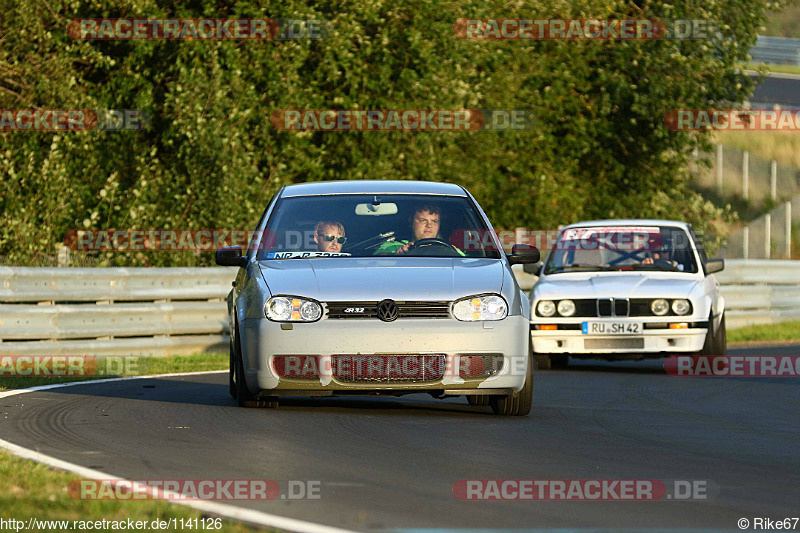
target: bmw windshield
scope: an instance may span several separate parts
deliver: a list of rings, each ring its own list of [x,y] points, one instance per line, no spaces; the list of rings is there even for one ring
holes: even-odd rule
[[[672,226],[593,226],[591,227],[574,227],[563,230],[551,251],[544,268],[545,275],[567,272],[590,271],[659,270],[665,271],[697,273],[697,265],[689,237],[683,229]]]
[[[289,197],[280,199],[274,208],[258,247],[257,260],[266,260],[299,258],[404,256],[500,258],[500,251],[480,213],[469,197],[436,195],[387,194],[342,194]]]

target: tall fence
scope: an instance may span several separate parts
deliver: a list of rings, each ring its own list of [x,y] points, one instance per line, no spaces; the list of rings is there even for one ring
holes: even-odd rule
[[[727,245],[723,252],[724,257],[742,259],[791,259],[793,254],[797,254],[798,229],[800,231],[800,194],[788,201],[784,202],[773,209],[744,226],[727,237]]]
[[[0,267],[0,355],[163,355],[227,350],[228,326],[225,299],[236,273],[234,268],[48,268]],[[725,271],[718,274],[728,306],[727,327],[800,319],[800,261],[727,261]],[[515,273],[522,288],[530,289],[536,279],[515,266]]]
[[[780,201],[784,201],[800,194],[800,169],[779,163],[775,160],[769,160],[757,157],[746,150],[716,143],[713,153],[695,154],[696,158],[709,160],[711,164],[710,170],[701,170],[697,164],[695,173],[697,183],[703,188],[721,195],[738,197],[747,201],[752,205],[774,204]]]

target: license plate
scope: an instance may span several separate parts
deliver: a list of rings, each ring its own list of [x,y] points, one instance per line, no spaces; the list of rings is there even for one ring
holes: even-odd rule
[[[626,335],[641,334],[643,329],[642,323],[620,322],[582,322],[582,334],[588,334],[611,335]]]

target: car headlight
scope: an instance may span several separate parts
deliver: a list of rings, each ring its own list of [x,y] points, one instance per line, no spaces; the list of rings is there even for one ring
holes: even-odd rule
[[[662,316],[667,314],[669,310],[669,303],[664,299],[656,299],[651,302],[651,310],[654,314],[658,316]]]
[[[474,296],[456,301],[453,306],[453,316],[457,319],[463,321],[485,321],[500,320],[506,317],[508,310],[507,305],[504,299],[497,295],[482,295],[478,296]]]
[[[560,315],[565,317],[569,317],[575,314],[576,308],[575,304],[572,300],[566,299],[558,302],[557,309]]]
[[[541,300],[537,305],[537,313],[541,316],[545,317],[549,317],[554,315],[556,311],[556,307],[553,301],[547,300]]]
[[[677,315],[683,315],[687,314],[690,310],[691,306],[688,300],[684,299],[677,299],[672,302],[672,308],[673,312]]]
[[[289,296],[279,296],[268,299],[265,305],[265,317],[273,321],[284,322],[313,322],[319,319],[322,315],[322,307],[318,302],[302,298]]]

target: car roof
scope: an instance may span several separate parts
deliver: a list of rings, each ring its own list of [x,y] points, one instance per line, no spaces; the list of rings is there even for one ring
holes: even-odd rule
[[[583,221],[564,226],[560,229],[568,229],[582,227],[615,226],[668,226],[677,227],[688,231],[690,224],[681,221],[658,219],[605,219],[601,220]]]
[[[461,186],[454,184],[434,182],[403,180],[344,180],[340,181],[311,182],[286,186],[283,190],[282,197],[346,194],[419,194],[457,196],[466,197],[467,193]]]

